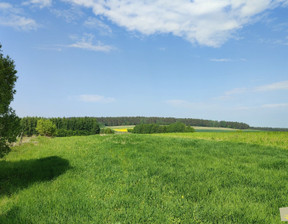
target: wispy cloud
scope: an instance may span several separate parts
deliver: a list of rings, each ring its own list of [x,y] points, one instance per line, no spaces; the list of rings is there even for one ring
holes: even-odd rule
[[[36,22],[36,21],[30,18],[28,18],[22,15],[22,10],[16,7],[9,3],[1,2],[0,5],[0,26],[4,26],[11,27],[18,30],[34,30],[38,28],[39,26]]]
[[[25,2],[21,4],[25,5],[27,5],[38,6],[36,7],[42,8],[51,6],[52,2],[52,0],[27,0],[29,1],[25,1]]]
[[[227,58],[212,58],[214,59],[210,59],[210,61],[215,62],[230,62],[234,60]]]
[[[112,29],[106,24],[100,20],[96,18],[90,17],[84,22],[84,26],[85,26],[89,28],[98,30],[101,33],[99,34],[106,35],[111,35],[112,33]]]
[[[50,10],[56,17],[62,18],[68,23],[73,23],[78,21],[84,14],[80,8],[74,5],[71,8],[67,9],[58,9],[54,8]]]
[[[242,88],[236,88],[229,91],[227,91],[221,96],[213,98],[215,99],[224,100],[231,99],[233,96],[238,95],[249,93],[273,91],[284,90],[288,90],[288,81],[284,81],[280,82],[272,83],[271,84],[260,86],[249,88],[244,87]]]
[[[72,44],[68,45],[68,47],[72,48],[76,48],[93,51],[104,52],[109,52],[115,49],[113,46],[107,45],[104,44],[99,41],[98,40],[97,44],[93,44],[94,35],[90,34],[85,34],[81,39]]]
[[[277,45],[288,46],[288,36],[287,36],[285,37],[284,37],[280,39],[281,38],[277,39],[262,39],[258,40],[261,41],[259,42],[266,45],[268,44],[273,45]]]
[[[235,35],[235,31],[239,30],[254,21],[257,16],[272,8],[279,7],[284,7],[287,1],[277,0],[260,0],[256,1],[246,0],[237,1],[225,0],[218,1],[212,0],[179,0],[175,1],[167,0],[156,0],[152,1],[140,0],[136,1],[126,0],[110,0],[104,1],[82,0],[66,0],[66,1],[92,9],[95,14],[107,17],[111,21],[120,26],[124,27],[129,31],[137,31],[143,34],[148,35],[163,33],[169,33],[183,38],[193,43],[203,45],[216,47],[220,46]]]
[[[0,2],[0,9],[4,10],[4,9],[8,10],[14,7],[9,3],[4,2]]]
[[[263,108],[275,108],[284,107],[288,107],[288,103],[281,103],[277,104],[267,104],[260,106]]]
[[[219,97],[215,97],[214,99],[225,100],[232,98],[232,96],[245,93],[249,91],[247,88],[236,88],[229,91],[227,91],[224,93],[225,94]]]
[[[278,82],[266,85],[260,86],[255,88],[254,91],[268,91],[283,90],[288,90],[288,81],[281,81],[283,82]]]
[[[251,106],[247,106],[235,107],[234,110],[257,110],[262,109],[260,110],[269,109],[276,109],[288,107],[288,103],[279,103],[275,104],[276,103],[272,104],[267,104],[259,105]]]
[[[115,101],[115,99],[111,97],[107,97],[99,95],[83,94],[84,95],[80,95],[77,97],[79,101],[91,103],[110,103]]]
[[[210,59],[210,61],[215,62],[244,62],[248,60],[244,58],[238,59],[224,58],[214,58]]]

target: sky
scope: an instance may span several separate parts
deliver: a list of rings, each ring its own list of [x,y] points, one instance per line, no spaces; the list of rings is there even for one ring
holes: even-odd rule
[[[206,119],[245,122],[251,126],[262,127],[288,127],[288,0],[139,0],[135,1],[123,0],[0,0],[0,41],[4,55],[9,55],[15,62],[18,78],[15,88],[17,92],[11,105],[18,116],[70,117],[75,116],[150,116]]]

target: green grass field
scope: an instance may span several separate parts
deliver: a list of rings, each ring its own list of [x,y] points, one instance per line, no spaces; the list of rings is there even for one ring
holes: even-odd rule
[[[280,223],[279,207],[288,207],[288,133],[269,133],[263,132],[239,133],[230,133],[196,133],[144,135],[118,135],[54,138],[36,138],[32,142],[17,146],[4,159],[0,159],[0,223],[9,224],[33,223],[37,224],[46,223],[230,223]]]

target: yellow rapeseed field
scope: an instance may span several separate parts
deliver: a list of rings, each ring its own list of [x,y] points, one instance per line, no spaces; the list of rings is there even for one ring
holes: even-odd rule
[[[116,128],[118,129],[113,129],[114,131],[119,132],[128,132],[127,128],[122,128],[120,129]]]

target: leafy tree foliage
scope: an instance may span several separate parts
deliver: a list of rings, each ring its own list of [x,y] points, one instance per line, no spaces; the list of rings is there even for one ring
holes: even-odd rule
[[[36,130],[37,122],[37,121],[41,119],[40,117],[24,117],[23,119],[22,117],[20,124],[21,124],[21,128],[24,135],[27,136],[37,135],[38,134]]]
[[[75,136],[88,135],[99,134],[100,132],[100,128],[98,123],[96,119],[95,118],[85,117],[73,117],[71,118],[54,118],[48,119],[54,124],[55,124],[57,129],[54,135],[58,137]],[[21,119],[21,126],[24,135],[29,136],[36,134],[37,134],[36,127],[38,119],[39,120],[43,118],[37,117],[26,117]]]
[[[5,57],[2,53],[2,46],[0,43],[0,157],[2,157],[5,153],[9,152],[9,148],[7,144],[12,142],[16,140],[17,135],[19,134],[20,120],[16,115],[14,110],[10,106],[11,101],[14,99],[14,95],[16,91],[14,88],[17,78],[16,74],[17,72],[15,69],[14,61],[8,56]]]
[[[116,132],[110,128],[104,128],[100,130],[100,133],[103,134],[113,134]]]
[[[145,134],[160,133],[179,132],[193,132],[195,131],[193,127],[187,126],[183,123],[179,122],[176,122],[169,125],[150,124],[140,124],[135,126],[132,132],[134,133]]]
[[[177,122],[183,123],[187,126],[219,127],[226,127],[240,129],[248,129],[249,125],[244,123],[234,122],[223,122],[208,120],[197,119],[187,118],[174,118],[152,117],[73,117],[69,118],[53,118],[49,119],[57,126],[57,131],[55,135],[60,137],[78,135],[85,135],[100,134],[100,126],[104,127],[107,126],[133,125],[146,124],[156,124],[162,126],[159,128],[154,126],[153,129],[155,129],[159,132],[166,132],[165,126]],[[30,136],[38,133],[35,128],[36,128],[37,122],[40,118],[38,117],[26,117],[21,119],[21,125],[24,135]]]
[[[188,126],[188,125],[192,126],[213,127],[223,127],[239,129],[248,129],[249,125],[244,123],[238,122],[224,121],[202,120],[204,119],[183,118],[161,117],[96,117],[97,121],[101,124],[105,125],[106,126],[113,126],[130,125],[147,124],[151,124],[168,125],[177,122],[181,122]]]
[[[41,135],[44,136],[53,136],[55,134],[56,130],[56,125],[51,122],[53,121],[46,119],[41,119],[37,121],[36,131]]]

